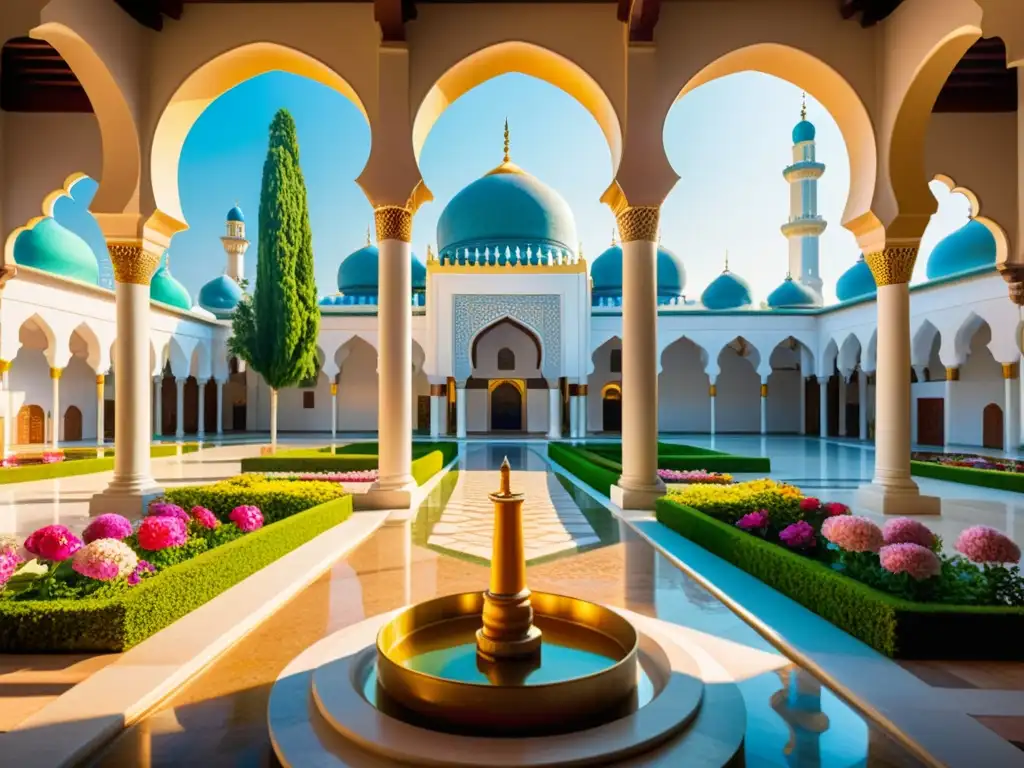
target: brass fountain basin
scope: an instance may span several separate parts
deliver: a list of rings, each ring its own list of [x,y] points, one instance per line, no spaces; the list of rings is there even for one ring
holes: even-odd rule
[[[495,662],[469,655],[482,619],[486,595],[473,592],[445,596],[408,607],[383,626],[377,636],[377,677],[383,708],[410,722],[418,722],[438,730],[476,735],[511,736],[566,733],[600,725],[630,714],[637,706],[639,681],[643,678],[639,661],[639,634],[630,622],[611,609],[584,600],[548,593],[530,592],[535,623],[545,638],[538,658]],[[455,647],[464,649],[458,662],[447,665],[443,655]]]

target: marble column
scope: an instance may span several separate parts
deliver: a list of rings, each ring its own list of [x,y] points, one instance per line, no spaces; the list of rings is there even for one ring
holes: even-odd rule
[[[96,444],[101,447],[104,443],[104,434],[105,428],[104,424],[105,418],[105,374],[97,374],[96,379]]]
[[[807,430],[806,409],[806,389],[808,381],[801,373],[799,381],[799,435],[806,435]]]
[[[51,423],[50,446],[52,450],[57,450],[60,439],[60,434],[62,421],[59,396],[60,394],[60,379],[63,372],[63,368],[55,367],[50,367],[50,373],[52,392],[52,412]]]
[[[846,372],[840,371],[839,375],[838,400],[838,427],[839,437],[847,437],[847,406],[848,400],[847,385],[848,381]]]
[[[113,479],[106,489],[91,499],[90,514],[113,512],[136,518],[152,498],[163,493],[151,476],[150,448],[152,429],[150,386],[151,378],[150,349],[150,280],[159,263],[164,247],[148,241],[131,240],[127,241],[108,241],[115,281],[116,327],[117,331],[115,353],[116,386],[115,411],[115,465]]]
[[[333,442],[336,438],[337,432],[338,410],[338,385],[336,382],[332,381],[330,385],[331,401],[331,438]]]
[[[716,413],[717,389],[713,377],[709,386],[710,418],[710,433],[713,437],[716,433]]]
[[[579,398],[577,384],[568,384],[569,399],[568,403],[569,419],[569,432],[572,439],[579,438],[578,404]]]
[[[876,431],[875,468],[873,482],[858,489],[856,502],[870,511],[883,514],[939,514],[941,506],[938,498],[922,496],[910,473],[911,445],[911,399],[910,376],[911,362],[909,282],[917,256],[918,242],[906,246],[892,247],[865,255],[878,287],[876,304],[878,319],[876,377]]]
[[[11,366],[11,361],[5,360],[0,360],[0,385],[2,385],[4,404],[3,433],[3,458],[13,454],[12,445],[13,436],[12,426],[17,418],[13,410],[13,403],[11,398],[9,382],[9,373]]]
[[[578,387],[578,411],[579,437],[586,440],[587,434],[588,399],[589,393],[588,384],[580,384]]]
[[[154,424],[153,435],[156,437],[162,437],[162,402],[163,374],[153,377],[154,391],[153,398]],[[115,412],[116,410],[116,398],[115,400]]]
[[[221,380],[215,380],[216,392],[216,434],[221,437],[224,431],[223,426],[224,419],[223,406],[223,401],[224,387],[227,381]]]
[[[547,437],[552,440],[561,438],[561,392],[559,387],[549,388],[549,428]]]
[[[1011,452],[1018,451],[1020,444],[1019,421],[1020,401],[1018,395],[1018,389],[1016,381],[1018,373],[1015,364],[1003,364],[1002,369],[1004,381],[1004,406],[1003,410],[1004,428],[1004,451]]]
[[[197,438],[201,440],[205,437],[205,393],[206,381],[197,381],[198,398],[197,419]]]
[[[943,407],[943,443],[944,447],[948,447],[951,443],[952,423],[952,416],[954,408],[954,396],[957,388],[956,384],[959,380],[959,368],[955,366],[950,366],[945,368],[944,402]]]
[[[183,377],[175,377],[176,393],[176,428],[175,435],[176,439],[180,441],[184,438],[184,388],[187,378]]]
[[[868,401],[867,397],[868,389],[868,374],[862,369],[858,369],[858,427],[859,439],[866,442],[868,438]]]
[[[467,434],[466,418],[466,389],[463,387],[456,387],[456,436],[459,438],[466,438]]]
[[[446,405],[447,388],[445,384],[431,384],[430,387],[430,433],[432,438],[436,439],[440,437],[442,433],[442,412]]]
[[[824,377],[818,378],[819,392],[819,436],[822,438],[828,438],[828,379]]]
[[[768,389],[767,378],[762,379],[760,390],[760,434],[763,435],[767,434]]]
[[[370,491],[376,498],[373,505],[390,508],[409,508],[416,483],[411,473],[412,449],[412,348],[411,322],[412,318],[410,261],[413,214],[408,207],[387,205],[376,207],[374,213],[379,253],[378,268],[379,403],[378,408],[379,478]]]
[[[626,206],[615,211],[623,250],[622,353],[622,475],[611,491],[611,500],[622,509],[652,510],[656,499],[664,495],[666,487],[657,474],[658,406],[656,263],[660,208],[656,206]]]

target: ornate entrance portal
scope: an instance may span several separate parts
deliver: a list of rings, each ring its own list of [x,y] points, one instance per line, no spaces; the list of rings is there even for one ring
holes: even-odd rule
[[[525,382],[518,380],[498,379],[490,382],[489,391],[490,431],[522,431],[524,427]]]

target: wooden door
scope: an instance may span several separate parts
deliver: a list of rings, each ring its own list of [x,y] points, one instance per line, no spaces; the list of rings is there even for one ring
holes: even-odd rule
[[[82,441],[83,423],[82,413],[77,406],[72,405],[68,407],[64,415],[63,436],[63,440],[68,441]]]
[[[209,380],[204,388],[204,431],[208,434],[215,434],[219,425],[217,423],[217,411],[216,407],[217,399],[217,389],[222,385],[214,380]]]
[[[509,382],[505,382],[498,385],[490,394],[491,416],[491,431],[521,431],[523,427],[522,419],[523,403],[522,394],[517,386]]]
[[[917,403],[917,443],[922,445],[939,446],[944,445],[945,441],[944,430],[944,398],[918,398]]]
[[[114,400],[104,400],[104,438],[108,440],[114,439],[115,429],[115,417],[116,409]]]
[[[804,380],[805,394],[805,431],[807,435],[820,435],[820,389],[817,378],[809,378]]]
[[[602,400],[602,430],[606,432],[621,432],[622,414],[621,394],[618,390],[610,389],[606,391]]]
[[[419,431],[425,432],[429,432],[431,427],[430,423],[431,413],[430,395],[420,395],[417,399],[417,427]]]
[[[41,444],[45,442],[45,415],[40,405],[23,405],[18,414],[17,431],[17,444]]]
[[[1003,412],[1001,407],[994,403],[990,403],[983,409],[983,447],[1000,450],[1004,450],[1003,417]]]

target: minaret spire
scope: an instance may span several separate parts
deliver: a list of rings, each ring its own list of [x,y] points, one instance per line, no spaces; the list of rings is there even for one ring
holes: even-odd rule
[[[506,116],[504,124],[504,152],[503,163],[510,163],[510,134],[508,120]]]
[[[371,240],[370,227],[368,224],[366,231],[366,241],[365,246],[367,247],[371,245]]]
[[[800,114],[801,120],[806,120],[806,113],[807,115],[806,106],[806,93],[802,91],[802,103],[801,110]]]
[[[617,244],[616,230],[614,226],[612,229],[611,244],[612,247],[616,246]]]
[[[789,218],[781,227],[781,231],[788,241],[788,270],[792,280],[810,289],[816,296],[816,305],[820,305],[823,285],[819,269],[820,247],[820,237],[828,225],[818,208],[818,184],[825,171],[825,165],[816,159],[815,127],[807,120],[806,92],[801,95],[800,122],[795,125],[792,132],[791,164],[784,168],[783,176],[791,188]]]
[[[728,251],[726,248],[725,255],[724,264],[724,268],[723,273],[729,273],[729,258]]]

